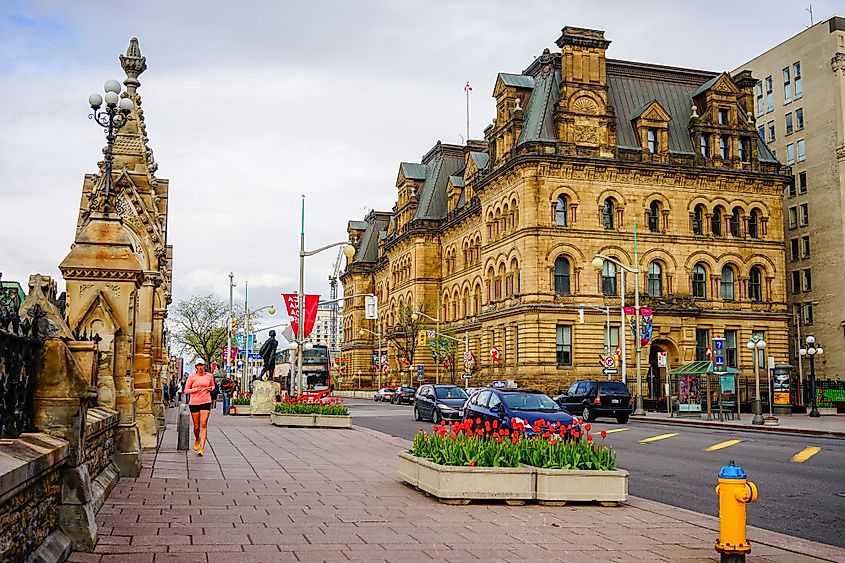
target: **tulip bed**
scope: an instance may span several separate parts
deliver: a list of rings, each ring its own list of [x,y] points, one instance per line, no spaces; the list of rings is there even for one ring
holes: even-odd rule
[[[590,425],[576,419],[568,426],[547,425],[541,420],[531,428],[532,434],[526,433],[526,426],[517,419],[511,419],[511,429],[501,428],[496,421],[483,423],[480,419],[435,425],[431,435],[421,429],[414,439],[410,454],[417,457],[431,460],[437,464],[449,466],[488,467],[518,467],[522,464],[538,468],[611,471],[615,469],[616,455],[610,447],[604,444],[605,430],[600,433],[602,443],[595,443]]]
[[[231,405],[240,406],[246,405],[250,405],[251,401],[250,397],[236,397],[231,400]]]
[[[347,408],[341,404],[341,400],[337,398],[327,398],[315,403],[305,401],[299,398],[286,398],[284,401],[276,404],[274,409],[276,413],[285,414],[310,415],[348,416],[349,412]]]

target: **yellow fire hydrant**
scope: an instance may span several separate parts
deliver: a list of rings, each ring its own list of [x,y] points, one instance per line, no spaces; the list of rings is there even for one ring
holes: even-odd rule
[[[745,561],[745,555],[751,551],[751,545],[746,536],[746,503],[757,501],[758,493],[756,485],[746,479],[746,472],[740,467],[735,465],[734,461],[730,461],[728,465],[723,467],[718,474],[718,484],[715,489],[720,501],[720,533],[715,545],[715,550],[722,554],[721,561],[725,563],[730,562]]]

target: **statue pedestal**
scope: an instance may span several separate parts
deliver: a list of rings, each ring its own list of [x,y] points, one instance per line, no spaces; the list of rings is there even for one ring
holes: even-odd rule
[[[273,412],[275,405],[275,397],[279,388],[277,383],[270,381],[266,381],[256,380],[253,384],[253,392],[250,401],[252,416],[268,416]]]

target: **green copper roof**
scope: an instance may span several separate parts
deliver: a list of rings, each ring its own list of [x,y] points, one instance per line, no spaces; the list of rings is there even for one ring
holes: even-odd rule
[[[534,77],[529,75],[504,73],[499,73],[499,77],[505,85],[520,88],[534,88],[535,84]]]
[[[427,172],[425,164],[401,162],[401,166],[402,174],[408,179],[421,180],[425,180]]]

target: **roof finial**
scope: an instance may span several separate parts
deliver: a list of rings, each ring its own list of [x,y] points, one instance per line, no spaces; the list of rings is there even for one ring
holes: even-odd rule
[[[697,106],[694,102],[691,106],[691,110],[692,114],[691,115],[691,119],[698,118],[699,118],[699,116],[697,110]]]
[[[135,94],[136,89],[141,85],[137,77],[146,70],[146,58],[142,56],[137,37],[131,37],[125,56],[121,54],[119,58],[122,67],[126,74],[127,78],[124,83],[130,96]]]

